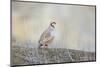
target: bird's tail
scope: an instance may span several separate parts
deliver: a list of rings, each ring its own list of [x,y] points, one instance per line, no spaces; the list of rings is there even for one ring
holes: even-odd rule
[[[42,48],[40,47],[44,45],[40,44],[39,44],[38,48]]]

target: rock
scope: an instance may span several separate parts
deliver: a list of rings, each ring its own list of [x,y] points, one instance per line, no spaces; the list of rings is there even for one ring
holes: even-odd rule
[[[95,61],[95,53],[89,52],[87,52],[76,50],[67,49],[55,48],[42,49],[32,48],[18,47],[12,47],[11,56],[11,65],[24,65],[37,64],[41,64],[56,63],[60,63],[67,62],[65,63],[70,62],[85,61]]]

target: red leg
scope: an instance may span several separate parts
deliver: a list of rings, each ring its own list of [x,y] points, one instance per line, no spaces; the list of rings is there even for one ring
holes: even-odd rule
[[[46,49],[48,46],[46,43],[45,45]]]

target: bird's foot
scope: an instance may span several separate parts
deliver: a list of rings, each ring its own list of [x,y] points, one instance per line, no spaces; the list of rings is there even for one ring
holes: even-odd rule
[[[49,45],[45,44],[45,48],[48,48],[48,46]]]

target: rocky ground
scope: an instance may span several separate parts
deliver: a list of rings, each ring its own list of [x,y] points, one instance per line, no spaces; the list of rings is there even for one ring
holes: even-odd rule
[[[29,64],[27,65],[32,64],[41,64],[56,63],[60,63],[67,62],[65,63],[69,62],[73,62],[86,61],[95,61],[95,53],[90,52],[86,52],[77,50],[66,49],[56,48],[43,49],[31,48],[17,47],[12,47],[11,52],[11,64],[14,65],[25,65]]]

